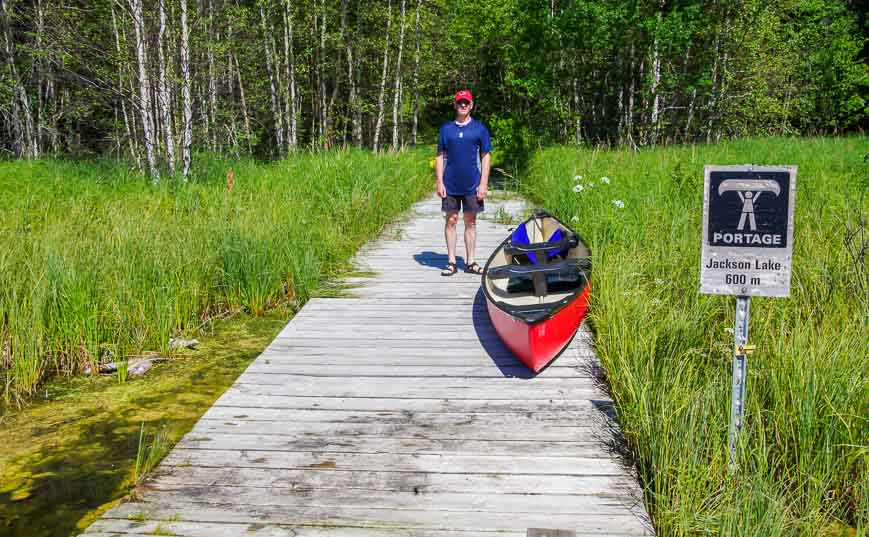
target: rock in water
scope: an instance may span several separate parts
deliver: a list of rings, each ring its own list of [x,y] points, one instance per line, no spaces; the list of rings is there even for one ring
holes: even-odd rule
[[[130,362],[128,366],[127,373],[128,377],[139,377],[144,375],[153,365],[154,361],[150,359],[141,359]]]
[[[130,360],[127,364],[127,377],[138,377],[144,375],[152,367],[154,363],[167,361],[167,358],[157,357],[152,358],[146,358]],[[110,362],[112,363],[100,364],[97,371],[101,374],[115,374],[124,362]],[[89,376],[93,373],[90,366],[85,366],[84,373]]]
[[[194,339],[174,338],[170,338],[169,345],[169,351],[175,351],[190,348],[195,348],[199,344],[198,340]]]

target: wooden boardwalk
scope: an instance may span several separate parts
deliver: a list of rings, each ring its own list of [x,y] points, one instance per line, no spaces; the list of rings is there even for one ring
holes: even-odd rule
[[[312,299],[171,452],[155,472],[137,501],[119,505],[89,527],[86,537],[139,534],[203,537],[450,537],[552,535],[613,536],[651,535],[638,485],[613,448],[611,411],[594,378],[595,358],[585,326],[556,363],[534,378],[501,344],[489,323],[477,276],[461,272],[448,279],[438,274],[446,261],[438,199],[431,198],[415,206],[410,215],[356,256],[360,268],[378,273],[350,280],[355,298]],[[509,228],[485,219],[478,224],[478,260],[482,264]],[[489,201],[486,216],[491,218],[499,206],[516,214],[520,203]],[[459,223],[459,254],[463,255],[462,227]],[[534,532],[535,527],[565,532]]]

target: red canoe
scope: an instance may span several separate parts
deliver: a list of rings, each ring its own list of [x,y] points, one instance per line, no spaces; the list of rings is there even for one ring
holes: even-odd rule
[[[558,355],[572,339],[586,314],[589,298],[591,269],[590,251],[577,234],[556,218],[539,209],[533,216],[518,226],[495,251],[487,262],[483,277],[483,286],[490,318],[498,334],[507,347],[535,373],[540,371]]]

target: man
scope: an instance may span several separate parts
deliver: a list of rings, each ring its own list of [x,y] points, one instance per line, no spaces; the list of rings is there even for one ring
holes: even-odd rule
[[[476,219],[478,213],[483,211],[489,177],[491,144],[489,132],[482,122],[472,119],[473,97],[469,90],[460,90],[455,94],[454,103],[456,114],[454,120],[443,123],[439,129],[436,165],[437,191],[442,200],[442,210],[445,216],[445,237],[447,245],[448,262],[441,274],[445,276],[453,276],[457,270],[456,261],[457,223],[459,210],[463,211],[464,227],[464,238],[466,250],[465,269],[469,273],[482,274],[483,269],[475,260]]]

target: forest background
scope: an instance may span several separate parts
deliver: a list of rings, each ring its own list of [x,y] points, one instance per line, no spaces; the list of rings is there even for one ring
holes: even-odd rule
[[[436,125],[450,116],[451,96],[459,87],[469,87],[477,97],[476,115],[488,124],[496,143],[496,165],[519,164],[529,148],[549,143],[646,145],[716,140],[750,135],[835,133],[864,127],[867,117],[866,2],[806,0],[629,1],[609,0],[328,0],[99,0],[91,1],[1,0],[0,154],[10,158],[50,155],[127,157],[155,181],[168,174],[187,178],[194,169],[193,151],[273,158],[301,148],[368,147],[377,150],[433,141]]]

